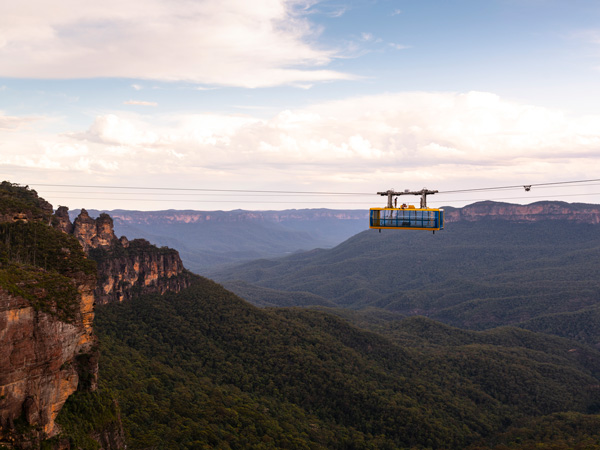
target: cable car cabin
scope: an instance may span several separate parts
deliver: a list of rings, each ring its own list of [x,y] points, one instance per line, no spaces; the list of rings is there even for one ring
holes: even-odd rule
[[[370,228],[377,229],[399,229],[422,230],[432,230],[430,231],[442,230],[444,225],[444,210],[440,209],[420,208],[418,209],[411,205],[404,208],[370,208]]]

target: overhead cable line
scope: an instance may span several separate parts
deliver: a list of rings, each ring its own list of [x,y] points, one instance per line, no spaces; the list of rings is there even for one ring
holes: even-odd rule
[[[118,201],[140,201],[163,202],[167,202],[174,203],[172,202],[214,203],[239,203],[238,201],[232,200],[204,200],[182,199],[181,200],[175,199],[154,199],[132,198],[106,198],[92,197],[88,198],[82,197],[60,197],[61,200],[67,199],[74,200],[95,200]],[[282,204],[308,204],[306,203],[314,204],[325,204],[340,203],[333,200],[331,201],[309,201],[311,202],[303,201],[264,201],[258,200],[253,202],[261,204],[265,203]]]
[[[113,198],[91,197],[60,197],[60,199],[81,200],[132,201],[173,202],[213,203],[239,203],[234,200],[206,200],[200,199],[196,200],[192,199],[175,199],[133,198]],[[286,204],[304,204],[308,203],[315,204],[327,204],[338,203],[334,200],[328,201],[312,201],[308,202],[304,201],[266,201],[258,200],[253,203]],[[441,204],[446,203],[485,201],[481,199],[455,199],[443,201],[444,200],[431,201],[431,203]],[[600,195],[600,191],[595,193],[565,194],[554,195],[553,197],[575,197],[596,195]],[[503,197],[494,199],[495,201],[502,200],[510,200],[521,199],[524,197]],[[527,196],[527,199],[545,199],[545,196]],[[373,203],[364,201],[363,203],[368,204]]]
[[[32,186],[70,187],[83,188],[108,189],[120,189],[143,190],[157,190],[180,191],[218,192],[254,193],[292,194],[301,194],[305,195],[309,194],[316,195],[372,195],[372,193],[340,192],[305,191],[291,191],[269,190],[230,189],[189,188],[157,187],[146,187],[124,186],[110,186],[88,185],[47,184],[39,183],[33,183]]]
[[[72,192],[74,190],[54,192],[59,193],[79,194],[77,197],[59,197],[60,201],[65,200],[92,200],[109,201],[174,202],[201,203],[239,203],[239,200],[225,200],[193,198],[193,196],[204,197],[241,197],[255,204],[343,204],[334,198],[327,201],[314,201],[310,200],[300,201],[278,201],[274,199],[282,196],[291,197],[309,196],[332,197],[372,197],[374,193],[348,192],[314,191],[253,190],[249,189],[224,189],[159,187],[137,186],[67,184],[33,183],[32,186],[44,186],[64,188],[89,189],[95,189],[95,192],[86,191]],[[462,189],[441,191],[437,194],[484,193],[524,189],[529,192],[532,187],[539,188],[551,188],[556,186],[569,187],[580,187],[600,184],[600,179],[587,179],[555,182],[537,183],[526,185],[515,185]],[[541,199],[546,197],[525,195],[527,196],[496,198],[480,198],[469,200],[443,200],[438,197],[434,203],[441,204],[490,200],[499,201],[506,200]],[[578,194],[566,194],[552,195],[552,197],[572,197],[577,196],[600,195],[596,193],[582,193]],[[107,195],[117,194],[117,198],[96,197],[95,195]],[[143,194],[148,194],[154,197],[149,199],[136,197]],[[273,201],[263,200],[255,197],[274,197]],[[123,198],[123,196],[132,196],[138,198]],[[182,195],[188,198],[175,198]],[[360,202],[354,200],[354,205]],[[361,199],[360,203],[367,203]],[[164,196],[175,196],[170,198]],[[155,198],[159,196],[164,198]]]
[[[526,185],[517,185],[505,186],[493,187],[477,188],[457,190],[443,191],[437,192],[440,194],[444,194],[468,192],[487,191],[500,190],[515,189],[519,189],[537,187],[548,187],[558,185],[587,183],[598,182],[600,181],[600,179],[589,179],[591,180],[586,180],[564,181],[560,182],[538,183],[534,183]]]
[[[150,187],[144,186],[111,186],[89,185],[54,184],[46,183],[33,183],[32,186],[66,187],[73,188],[108,189],[152,190],[165,191],[183,191],[206,192],[222,193],[226,192],[231,193],[278,194],[287,195],[291,194],[310,195],[368,195],[370,196],[374,193],[354,192],[309,191],[260,190],[242,189],[223,189],[201,188]],[[590,179],[586,180],[578,180],[542,183],[534,183],[526,185],[515,185],[475,188],[452,190],[442,191],[438,191],[438,194],[450,194],[468,192],[475,192],[505,190],[538,187],[550,187],[558,185],[581,185],[596,182],[600,182],[600,179]]]
[[[171,192],[167,193],[157,192],[152,192],[151,195],[156,196],[185,196],[189,197],[198,196],[215,196],[215,195],[227,197],[281,197],[283,194],[275,193],[255,193],[257,194],[243,192],[239,193],[212,193],[208,192],[198,193],[190,193],[182,192],[184,193]],[[115,195],[148,195],[149,193],[145,192],[141,193],[131,192],[114,192],[92,191],[80,191],[79,194],[92,195],[97,194],[102,195],[106,194]],[[44,194],[73,194],[73,191],[44,191]],[[288,197],[297,197],[305,195],[298,193],[296,194],[284,194]],[[355,195],[368,196],[372,196],[372,194],[357,194]],[[334,194],[322,194],[322,196],[331,195],[336,195]]]

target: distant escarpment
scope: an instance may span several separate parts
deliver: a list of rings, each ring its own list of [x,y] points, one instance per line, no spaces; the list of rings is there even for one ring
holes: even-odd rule
[[[98,285],[95,291],[96,304],[103,304],[131,299],[135,295],[142,293],[153,293],[178,292],[190,285],[190,279],[176,250],[164,247],[159,248],[142,239],[135,239],[131,241],[124,237],[118,239],[115,235],[112,217],[104,213],[96,219],[91,218],[84,208],[71,224],[67,207],[59,207],[55,215],[55,227],[76,237],[85,251],[98,265]]]
[[[244,210],[222,211],[174,210],[152,211],[142,211],[120,210],[105,211],[122,224],[138,225],[145,224],[188,224],[221,223],[267,222],[278,223],[301,222],[315,222],[329,220],[351,221],[368,219],[368,211],[362,210],[301,209],[293,209],[278,211],[256,211]],[[94,209],[93,214],[100,213]]]
[[[0,185],[0,448],[39,448],[40,442],[57,435],[60,430],[55,421],[67,398],[77,390],[89,392],[96,390],[98,366],[98,351],[92,327],[94,297],[93,293],[96,285],[96,264],[87,258],[77,240],[51,227],[52,207],[33,190],[3,181]],[[66,442],[61,448],[70,448]]]
[[[364,221],[368,228],[368,209],[354,210],[306,209],[299,210],[263,211],[236,210],[232,211],[205,211],[183,210],[148,211],[115,210],[107,211],[121,226],[162,225],[182,224],[237,223],[259,223],[263,222],[288,224],[297,223],[315,223],[333,220],[337,223]],[[568,220],[580,223],[600,224],[600,205],[595,204],[573,203],[554,201],[542,201],[524,205],[490,201],[482,201],[459,208],[444,206],[446,222],[475,221],[486,219],[493,219],[526,222],[545,220]],[[384,206],[376,201],[372,206]],[[93,210],[94,215],[102,212]]]
[[[486,219],[497,220],[504,220],[518,222],[535,222],[543,220],[565,220],[579,223],[600,224],[600,205],[591,204],[571,203],[552,201],[545,201],[524,205],[486,201],[482,201],[460,208],[445,207],[445,221],[449,223],[453,222],[466,221],[472,222]]]

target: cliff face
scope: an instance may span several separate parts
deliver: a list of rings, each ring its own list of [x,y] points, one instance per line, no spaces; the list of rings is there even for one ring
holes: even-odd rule
[[[96,294],[97,304],[104,304],[117,301],[130,300],[135,293],[153,293],[178,292],[189,286],[189,278],[185,275],[183,265],[177,252],[173,250],[165,251],[160,251],[146,241],[140,239],[132,241],[135,246],[132,250],[121,256],[102,255],[101,253],[97,256],[98,260],[100,279]]]
[[[19,424],[28,427],[29,438],[33,441],[54,436],[58,432],[55,419],[68,397],[78,389],[80,379],[85,379],[89,390],[95,389],[98,370],[94,336],[92,332],[94,277],[84,277],[78,286],[81,299],[75,319],[70,323],[59,320],[53,315],[36,309],[24,298],[12,295],[4,289],[0,288],[0,372],[0,439],[10,439]]]
[[[184,269],[183,264],[176,249],[158,248],[143,239],[128,240],[124,237],[117,239],[114,233],[113,219],[107,214],[102,214],[96,219],[91,218],[86,210],[82,210],[71,227],[66,208],[60,211],[62,218],[58,226],[63,231],[72,230],[72,234],[78,239],[84,249],[98,264],[99,283],[95,291],[96,304],[102,304],[127,300],[140,293],[157,293],[162,294],[168,291],[177,292],[189,286],[190,280]]]
[[[50,227],[52,207],[33,191],[4,182],[0,188],[0,204],[4,221],[0,221],[0,444],[13,448],[37,448],[42,440],[56,435],[60,431],[55,420],[66,400],[75,390],[94,391],[97,385],[98,353],[92,326],[96,271],[95,264],[86,259],[77,241]]]
[[[544,220],[566,220],[579,223],[600,224],[600,205],[586,204],[571,204],[563,202],[552,202],[548,201],[522,205],[486,201],[476,203],[460,208],[445,208],[445,221],[448,223],[462,221],[477,221],[485,219],[514,221],[519,222],[532,222]]]
[[[75,404],[89,409],[81,418],[76,414],[83,414],[70,402],[64,410],[72,418],[63,423],[65,427],[73,427],[73,420],[93,423],[93,431],[82,426],[89,437],[98,443],[100,449],[113,450],[125,448],[124,436],[116,404],[109,408],[116,416],[97,418],[91,397],[100,398],[109,394],[96,392],[98,372],[98,350],[93,332],[94,304],[129,299],[134,293],[177,291],[189,285],[190,281],[177,252],[166,248],[158,248],[143,240],[116,239],[112,220],[106,213],[93,220],[84,209],[72,224],[66,207],[60,207],[52,216],[52,206],[30,189],[3,181],[0,185],[0,448],[21,449],[40,448],[44,440],[47,448],[67,450],[73,445],[71,439],[78,431],[61,431],[56,419],[68,398],[76,391]],[[51,444],[46,440],[56,436]]]

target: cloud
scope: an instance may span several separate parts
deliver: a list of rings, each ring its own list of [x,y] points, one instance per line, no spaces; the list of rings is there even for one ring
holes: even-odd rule
[[[346,13],[347,9],[346,7],[341,7],[335,10],[332,10],[329,14],[330,17],[336,18],[340,17]]]
[[[87,130],[51,136],[0,131],[3,160],[0,168],[8,164],[25,168],[47,169],[73,178],[130,180],[160,177],[166,185],[177,184],[272,189],[311,186],[312,190],[326,189],[339,191],[366,192],[396,187],[456,188],[467,183],[475,187],[589,178],[600,170],[600,116],[570,116],[565,112],[509,101],[491,93],[406,92],[353,98],[317,104],[301,109],[280,111],[266,119],[251,115],[193,114],[163,117],[116,113],[98,116]]]
[[[372,33],[362,32],[361,35],[361,39],[364,41],[368,42],[373,40],[374,38],[373,34]]]
[[[574,37],[581,39],[589,43],[596,44],[596,45],[600,44],[600,29],[587,29],[585,30],[581,30],[575,33],[574,32]]]
[[[154,107],[158,105],[158,103],[149,101],[130,100],[128,101],[123,102],[123,104],[128,105],[148,106],[152,106]]]
[[[0,110],[0,130],[13,131],[21,129],[32,123],[41,119],[37,117],[25,117],[11,116],[3,115]]]
[[[320,30],[307,20],[306,0],[260,0],[249,2],[234,0],[134,0],[129,1],[107,0],[101,3],[60,0],[49,2],[42,0],[22,0],[18,2],[0,3],[0,76],[63,79],[109,77],[182,81],[214,85],[257,87],[346,79],[352,79],[351,75],[323,68],[337,56],[336,49],[324,49],[313,43]]]

